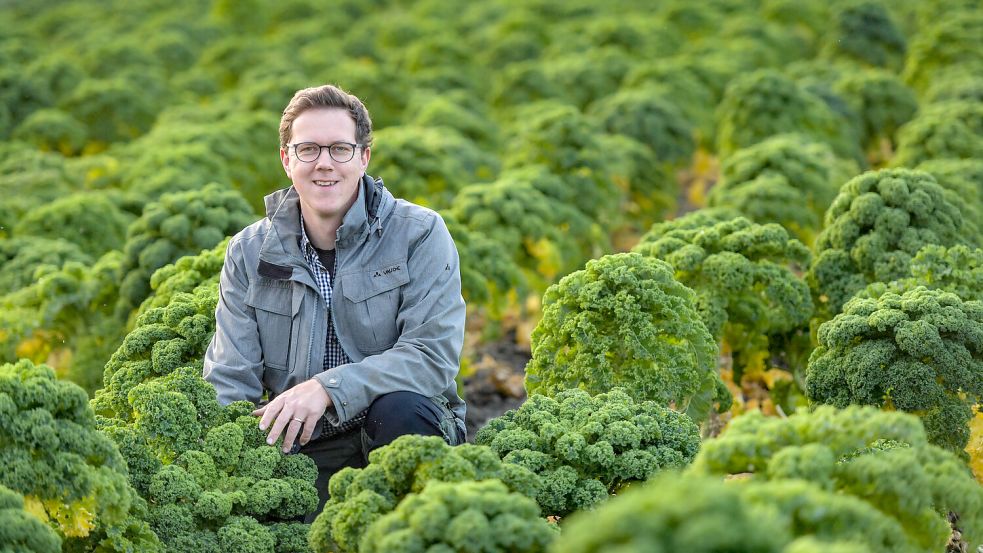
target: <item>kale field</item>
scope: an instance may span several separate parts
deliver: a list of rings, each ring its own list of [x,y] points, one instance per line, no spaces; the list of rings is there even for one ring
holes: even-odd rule
[[[0,552],[316,553],[673,553],[968,553],[983,550],[983,6],[981,0],[335,0],[132,0],[0,1]],[[223,406],[202,374],[203,355],[214,331],[219,278],[229,237],[263,216],[263,196],[290,184],[279,161],[277,131],[282,110],[297,89],[333,82],[365,101],[375,127],[369,175],[381,177],[394,194],[440,212],[457,244],[468,317],[459,388],[477,415],[467,444],[452,447],[436,437],[405,436],[371,454],[367,468],[346,468],[331,479],[329,504],[311,525],[302,521],[317,505],[314,462],[267,444],[246,401]]]

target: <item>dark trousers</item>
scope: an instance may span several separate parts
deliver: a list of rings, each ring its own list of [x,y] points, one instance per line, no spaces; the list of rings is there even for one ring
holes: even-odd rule
[[[398,437],[408,434],[442,436],[450,445],[456,445],[464,442],[464,437],[456,424],[456,419],[447,406],[438,401],[413,392],[403,391],[383,395],[376,399],[370,406],[361,429],[355,429],[346,433],[312,441],[299,450],[313,459],[318,467],[318,476],[315,484],[319,495],[319,504],[316,511],[307,515],[305,522],[311,523],[322,510],[328,498],[328,482],[333,475],[344,467],[362,468],[366,466],[369,452],[390,443]]]

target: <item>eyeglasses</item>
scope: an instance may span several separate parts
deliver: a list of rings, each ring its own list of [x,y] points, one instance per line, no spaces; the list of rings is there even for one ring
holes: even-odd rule
[[[356,148],[364,145],[345,142],[336,142],[326,146],[313,142],[303,142],[290,145],[293,149],[296,157],[299,161],[308,163],[316,161],[320,156],[322,149],[327,148],[330,158],[339,163],[345,163],[352,160],[354,156]]]

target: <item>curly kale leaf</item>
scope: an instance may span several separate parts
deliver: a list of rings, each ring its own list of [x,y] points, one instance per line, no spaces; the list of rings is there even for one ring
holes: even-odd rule
[[[563,391],[554,398],[534,394],[520,407],[492,420],[475,435],[475,444],[490,446],[503,460],[524,466],[539,475],[544,482],[537,499],[544,513],[563,517],[575,511],[592,509],[631,482],[646,480],[661,470],[683,467],[691,461],[699,447],[699,429],[686,415],[675,412],[650,401],[637,403],[621,389],[617,388],[594,397],[579,389]]]
[[[750,146],[772,136],[785,133],[799,133],[813,140],[826,143],[841,157],[864,162],[860,152],[859,141],[850,125],[846,124],[823,100],[775,70],[764,69],[736,77],[730,84],[717,110],[718,129],[717,136],[717,151],[723,157],[727,157],[736,150]]]
[[[700,422],[706,417],[713,399],[718,399],[725,410],[729,405],[730,395],[721,390],[721,381],[716,369],[716,344],[696,311],[694,293],[675,279],[670,264],[635,252],[605,256],[588,262],[585,269],[572,273],[548,289],[544,297],[543,318],[532,333],[533,356],[526,368],[526,389],[531,394],[538,393],[553,396],[566,389],[581,388],[594,395],[621,385],[636,401],[653,400],[665,405],[671,404]]]
[[[923,247],[930,244],[949,246],[965,243],[964,222],[958,208],[947,200],[943,190],[929,173],[905,169],[887,169],[865,173],[845,183],[825,216],[825,227],[816,242],[816,256],[807,277],[818,305],[831,315],[838,313],[846,301],[869,283],[876,281],[888,282],[909,275],[911,259]]]
[[[569,194],[560,177],[551,174],[539,165],[505,173],[492,183],[481,183],[465,186],[456,197],[451,210],[453,215],[470,230],[495,240],[518,265],[528,271],[531,277],[541,276],[549,279],[568,272],[591,256],[595,244],[601,241],[600,227],[572,205],[555,196]]]
[[[854,298],[878,298],[888,292],[902,294],[921,286],[931,289],[936,289],[954,293],[965,301],[976,300],[983,300],[983,250],[960,245],[949,248],[937,245],[930,245],[920,249],[911,262],[909,276],[890,282],[874,282],[856,294]]]
[[[940,290],[931,290],[920,286],[900,294],[888,292],[875,299],[857,298],[847,303],[842,313],[818,328],[819,345],[811,355],[806,380],[806,393],[813,401],[844,407],[850,404],[874,405],[915,413],[922,418],[931,442],[954,452],[964,449],[969,438],[969,422],[972,417],[972,407],[983,399],[983,306],[980,301],[964,301],[954,294]]]
[[[212,184],[197,190],[168,194],[147,206],[141,216],[128,229],[121,274],[125,275],[120,285],[120,295],[116,307],[116,315],[125,320],[151,292],[150,280],[156,270],[176,261],[183,256],[195,254],[205,248],[212,248],[253,221],[255,217],[251,207],[237,191],[216,184]]]
[[[693,553],[709,553],[723,551],[735,553],[781,553],[792,536],[777,510],[769,506],[759,506],[744,499],[740,488],[712,478],[685,477],[671,472],[659,476],[612,499],[595,510],[576,513],[564,521],[563,532],[550,551],[554,553],[599,553],[610,550],[615,543],[620,551],[635,553],[654,551],[685,551]]]
[[[505,483],[509,491],[531,499],[535,497],[540,485],[539,478],[523,467],[501,461],[494,451],[487,447],[468,444],[452,447],[439,437],[409,435],[398,438],[388,445],[372,451],[369,455],[369,464],[365,469],[344,468],[333,476],[329,483],[330,497],[323,510],[311,527],[309,541],[311,548],[317,553],[330,551],[349,552],[358,551],[366,534],[381,517],[392,512],[411,492],[421,492],[429,481],[461,483],[474,480],[497,479]]]
[[[539,508],[531,498],[512,491],[499,480],[452,482],[430,481],[421,491],[409,494],[392,512],[385,514],[367,527],[358,547],[362,553],[379,553],[397,550],[455,551],[476,550],[491,552],[521,551],[534,553],[543,552],[558,534],[558,529],[539,516]]]
[[[792,481],[806,481],[835,496],[852,498],[865,503],[876,512],[891,519],[889,526],[883,522],[871,527],[872,545],[879,551],[938,551],[944,547],[951,531],[945,516],[950,511],[959,513],[969,542],[978,544],[983,528],[983,491],[958,457],[930,443],[917,417],[898,412],[884,412],[871,407],[852,406],[840,411],[828,405],[809,413],[798,413],[783,419],[765,417],[758,411],[736,417],[718,438],[705,443],[690,468],[689,473],[700,475],[746,475],[751,482],[766,482],[779,486]],[[797,531],[814,531],[817,535],[848,530],[851,534],[863,535],[862,527],[834,524],[830,519],[810,530],[797,523]],[[781,509],[788,513],[799,501],[794,493],[761,493],[761,502],[773,503],[778,499],[789,506]]]
[[[907,42],[904,35],[892,18],[888,9],[879,2],[865,1],[844,4],[835,9],[830,27],[825,34],[820,54],[827,58],[844,58],[870,66],[888,69],[895,72],[902,68],[907,50]]]
[[[779,222],[806,243],[811,243],[814,232],[818,232],[822,216],[836,195],[840,185],[856,171],[852,163],[837,158],[828,145],[802,135],[780,134],[746,148],[741,149],[723,159],[721,166],[721,179],[711,190],[708,200],[710,206],[726,206],[733,200],[744,197],[749,198],[737,207],[738,211],[758,223]],[[773,179],[781,177],[785,186],[774,184],[768,186],[777,190],[766,194],[738,191],[764,178]],[[789,205],[781,206],[776,203],[789,199],[792,192],[784,189],[792,187],[798,194],[798,200],[795,204],[800,214],[791,214]],[[760,207],[752,200],[761,197],[773,198],[774,206]],[[805,228],[794,228],[805,224],[813,225]]]
[[[692,224],[691,218],[703,218],[697,213],[658,225],[635,247],[634,251],[666,261],[673,267],[675,279],[695,292],[697,312],[715,339],[726,341],[735,356],[735,367],[741,372],[756,352],[768,351],[768,337],[787,333],[804,325],[812,314],[813,308],[808,285],[792,271],[797,266],[807,266],[811,254],[804,245],[791,237],[784,228],[776,224],[758,225],[742,217],[703,226]]]
[[[5,468],[0,475],[0,486],[5,486],[39,504],[49,523],[66,541],[66,546],[86,548],[82,544],[116,536],[112,551],[124,551],[127,547],[156,552],[160,544],[140,518],[142,500],[127,479],[127,464],[116,444],[96,427],[96,421],[86,393],[77,385],[56,379],[54,370],[45,365],[35,365],[26,359],[17,363],[0,365],[0,464]]]
[[[24,498],[19,494],[0,484],[0,544],[9,551],[18,551],[26,553],[57,553],[61,551],[62,540],[58,534],[25,509]]]

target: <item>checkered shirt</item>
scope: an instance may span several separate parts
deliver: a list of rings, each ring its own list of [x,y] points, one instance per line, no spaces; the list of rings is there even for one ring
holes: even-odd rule
[[[340,343],[335,330],[330,310],[332,294],[331,273],[323,266],[314,247],[308,239],[301,215],[301,249],[311,270],[318,288],[328,307],[327,312],[327,331],[325,353],[322,366],[322,371],[351,362],[351,360],[344,351]],[[365,410],[338,426],[330,425],[325,418],[323,421],[323,428],[320,438],[328,437],[341,434],[360,427],[366,418],[367,410]],[[333,270],[337,269],[337,261]]]

